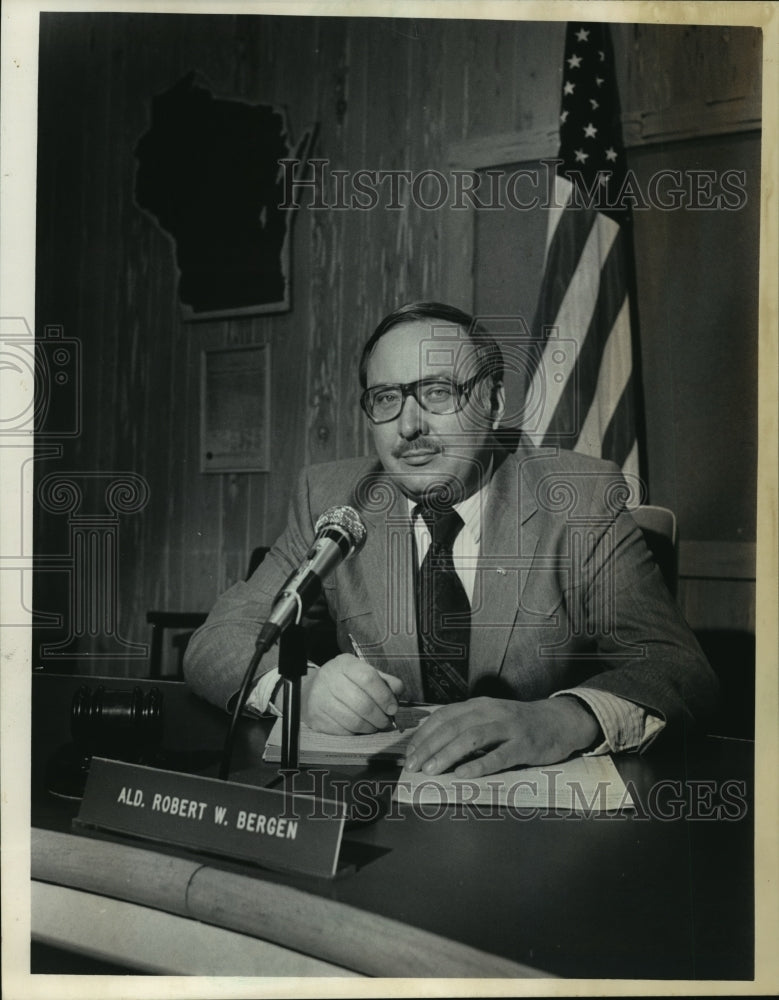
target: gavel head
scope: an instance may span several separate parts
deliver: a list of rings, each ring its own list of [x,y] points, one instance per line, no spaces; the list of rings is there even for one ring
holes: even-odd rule
[[[146,758],[160,745],[163,729],[163,697],[158,688],[152,688],[144,691],[137,687],[131,690],[112,690],[101,685],[93,689],[83,684],[75,693],[71,708],[71,732],[74,743],[82,753],[138,762]]]

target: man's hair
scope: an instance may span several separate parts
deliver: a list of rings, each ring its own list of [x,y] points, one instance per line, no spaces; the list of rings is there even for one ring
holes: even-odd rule
[[[476,371],[491,378],[494,386],[502,382],[504,371],[504,364],[502,352],[498,344],[479,322],[476,318],[461,310],[443,303],[426,301],[409,303],[396,309],[382,319],[363,348],[359,366],[359,378],[362,389],[367,388],[367,369],[369,359],[376,344],[388,331],[401,324],[422,320],[437,320],[463,328],[476,350]]]

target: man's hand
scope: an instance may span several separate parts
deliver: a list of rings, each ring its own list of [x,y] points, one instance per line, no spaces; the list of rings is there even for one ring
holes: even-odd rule
[[[301,717],[307,726],[320,732],[336,735],[359,733],[364,734],[387,728],[390,719],[398,710],[397,698],[403,692],[403,682],[398,678],[379,671],[366,662],[350,654],[342,654],[327,662],[317,670],[312,670],[304,676],[301,686]]]
[[[587,707],[575,697],[562,696],[534,702],[479,698],[444,706],[432,713],[419,728],[408,748],[405,763],[407,769],[433,775],[440,774],[462,761],[454,770],[456,777],[473,778],[513,767],[551,764],[564,760],[572,754],[589,748],[602,738],[599,724]]]

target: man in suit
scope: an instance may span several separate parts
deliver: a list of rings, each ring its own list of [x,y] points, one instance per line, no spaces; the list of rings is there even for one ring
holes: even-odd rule
[[[663,728],[704,719],[716,703],[716,679],[668,592],[635,523],[623,507],[626,486],[616,466],[570,452],[521,444],[514,452],[501,447],[498,436],[504,408],[503,362],[499,346],[466,313],[437,303],[415,303],[387,315],[366,344],[361,361],[362,405],[369,419],[377,455],[303,469],[291,506],[287,528],[252,578],[225,593],[189,644],[185,665],[186,678],[201,695],[227,707],[251,656],[256,635],[285,579],[305,558],[318,516],[336,504],[357,509],[368,530],[364,546],[325,580],[321,597],[303,619],[320,652],[320,666],[311,665],[301,684],[302,718],[310,727],[331,733],[365,733],[388,727],[401,699],[446,703],[421,724],[407,752],[406,767],[434,775],[453,768],[459,777],[475,777],[512,766],[552,764],[576,753],[646,748]],[[271,649],[249,703],[260,711],[275,711],[278,677]]]

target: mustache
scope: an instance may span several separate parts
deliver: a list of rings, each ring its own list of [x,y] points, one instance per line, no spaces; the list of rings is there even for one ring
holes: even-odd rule
[[[443,443],[431,437],[420,436],[411,440],[403,440],[396,445],[392,450],[392,456],[396,458],[401,458],[405,455],[421,451],[433,451],[440,453],[444,451]]]

